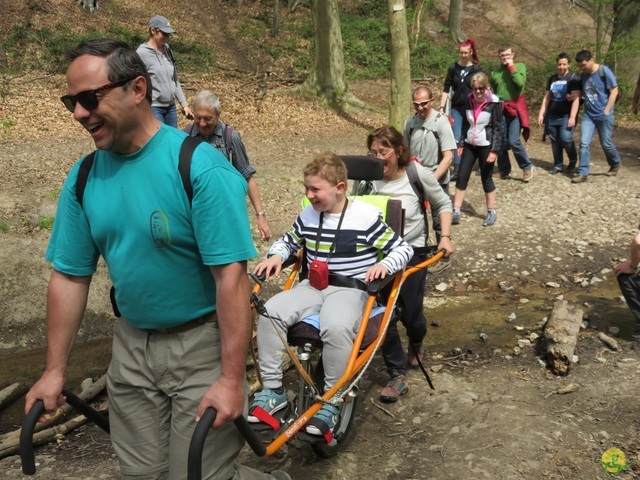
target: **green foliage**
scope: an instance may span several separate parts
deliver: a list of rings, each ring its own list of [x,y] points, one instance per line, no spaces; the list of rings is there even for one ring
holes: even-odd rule
[[[39,219],[37,226],[42,229],[48,229],[48,230],[52,229],[54,222],[54,218],[56,217],[43,217]]]
[[[428,74],[445,75],[449,65],[458,59],[456,51],[446,44],[439,44],[423,37],[419,39],[418,43],[411,51],[411,71],[412,78],[423,77],[427,76]]]
[[[78,33],[63,25],[59,25],[53,30],[46,28],[36,28],[29,20],[14,26],[5,44],[8,56],[14,63],[18,61],[17,70],[41,69],[53,73],[64,73],[66,66],[65,56],[68,51],[80,42],[87,40],[106,37],[119,39],[135,47],[147,40],[147,36],[137,30],[133,30],[123,25],[111,24],[101,31],[90,27],[82,33]],[[214,56],[211,49],[199,44],[175,38],[170,44],[174,50],[178,67],[188,67],[190,71],[209,71],[214,63]]]
[[[4,220],[0,220],[0,232],[3,233],[8,233],[10,229],[9,224],[8,222]]]
[[[381,18],[363,17],[347,13],[341,16],[341,27],[343,42],[346,75],[348,79],[359,79],[388,77],[390,73],[389,40],[390,40],[386,15]]]

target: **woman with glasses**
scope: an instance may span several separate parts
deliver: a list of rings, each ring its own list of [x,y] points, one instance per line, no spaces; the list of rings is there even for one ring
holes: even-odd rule
[[[374,193],[388,196],[401,200],[405,211],[404,228],[404,239],[414,248],[414,257],[409,261],[409,266],[418,264],[425,260],[425,255],[419,252],[427,246],[428,228],[422,202],[411,183],[407,170],[414,167],[421,183],[424,197],[439,216],[441,224],[441,237],[438,248],[446,250],[447,258],[454,250],[451,241],[451,202],[448,195],[442,189],[432,171],[424,167],[420,163],[411,161],[411,155],[400,132],[391,126],[383,126],[373,131],[367,138],[367,145],[370,155],[381,159],[383,163],[383,179],[367,185],[363,182],[356,186],[356,193]],[[393,320],[389,325],[382,351],[387,370],[391,378],[386,387],[381,390],[380,401],[391,403],[409,391],[406,375],[408,366],[416,368],[424,353],[423,341],[426,335],[427,323],[423,310],[426,270],[421,270],[408,277],[401,289],[398,302],[399,310],[403,313],[400,319],[405,326],[409,342],[407,359],[397,328],[397,320]]]
[[[167,42],[171,34],[175,32],[166,18],[158,15],[151,18],[149,22],[149,40],[138,47],[137,52],[145,64],[152,82],[152,109],[155,117],[161,122],[177,128],[178,124],[175,100],[177,99],[181,105],[183,112],[189,119],[193,117],[179,82],[172,52]]]
[[[473,39],[469,38],[459,44],[458,52],[459,54],[459,60],[451,65],[448,69],[440,102],[439,111],[444,113],[446,109],[448,100],[450,103],[450,114],[453,120],[453,131],[456,142],[460,141],[462,129],[462,124],[468,96],[471,92],[470,81],[471,77],[476,73],[482,71],[477,52]],[[451,180],[455,181],[459,170],[460,158],[458,154],[454,152],[454,171]]]
[[[452,219],[453,224],[460,223],[461,209],[473,166],[478,159],[480,167],[480,174],[486,202],[487,212],[482,226],[493,226],[498,216],[495,210],[496,188],[492,178],[494,165],[501,147],[502,137],[502,104],[498,99],[489,89],[489,79],[485,73],[481,72],[474,75],[471,79],[472,94],[468,96],[462,130],[462,136],[458,144],[458,153],[461,159],[454,200],[454,209]]]

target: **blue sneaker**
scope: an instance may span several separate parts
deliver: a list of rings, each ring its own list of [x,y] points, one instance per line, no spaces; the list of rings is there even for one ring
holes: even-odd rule
[[[461,215],[461,214],[454,211],[452,214],[452,224],[456,225],[460,223]]]
[[[324,404],[323,406],[308,423],[306,428],[306,432],[312,435],[324,436],[328,438],[339,420],[339,411],[337,407],[329,404]]]
[[[497,219],[497,215],[496,212],[491,210],[487,212],[486,216],[483,223],[483,226],[490,226],[494,225]]]
[[[249,414],[247,418],[248,422],[253,423],[269,423],[269,417],[272,419],[273,414],[286,407],[287,403],[286,393],[279,394],[273,390],[268,388],[265,388],[254,395],[254,402],[249,410]]]

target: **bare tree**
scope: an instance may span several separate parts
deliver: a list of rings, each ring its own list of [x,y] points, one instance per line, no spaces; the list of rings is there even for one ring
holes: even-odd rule
[[[391,86],[389,124],[401,131],[405,120],[410,115],[411,99],[411,82],[410,61],[407,26],[404,0],[388,0],[388,19],[391,48],[390,54],[391,62]]]
[[[461,29],[463,8],[463,0],[450,0],[450,7],[448,21],[448,27],[452,35],[453,40],[458,44],[465,40],[466,37],[463,34]]]
[[[274,10],[272,28],[271,34],[274,38],[275,37],[277,36],[279,31],[280,17],[280,4],[279,0],[274,0]]]

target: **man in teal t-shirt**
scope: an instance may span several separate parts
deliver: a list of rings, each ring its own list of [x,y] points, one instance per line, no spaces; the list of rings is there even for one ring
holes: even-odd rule
[[[101,39],[81,43],[68,54],[67,94],[61,100],[94,139],[97,150],[81,199],[75,189],[81,162],[73,167],[62,189],[52,235],[46,257],[53,265],[47,300],[47,368],[27,395],[26,410],[41,398],[50,413],[65,401],[61,394],[70,350],[83,318],[91,279],[100,255],[105,259],[114,288],[117,306],[121,314],[114,331],[112,360],[107,375],[111,439],[120,464],[122,478],[157,478],[186,479],[188,451],[196,422],[208,407],[217,409],[217,417],[204,448],[202,471],[207,479],[290,479],[285,472],[262,473],[234,462],[244,442],[231,421],[242,415],[245,404],[245,361],[251,333],[247,260],[257,255],[252,241],[245,199],[247,183],[216,149],[205,143],[198,145],[192,156],[189,181],[194,194],[189,199],[178,170],[179,151],[186,134],[158,122],[152,113],[149,75],[136,51],[121,41]]]

